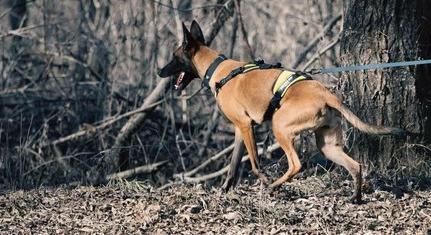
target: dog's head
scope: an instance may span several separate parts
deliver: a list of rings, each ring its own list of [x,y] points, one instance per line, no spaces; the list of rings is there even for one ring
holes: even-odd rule
[[[192,62],[192,58],[197,51],[198,51],[200,46],[205,45],[204,37],[201,29],[197,22],[193,20],[190,31],[187,28],[183,22],[183,41],[181,45],[173,52],[173,57],[169,63],[162,68],[159,72],[159,77],[168,77],[173,75],[178,76],[175,86],[176,89],[180,91],[184,89],[193,79],[199,77],[198,73],[195,67]]]

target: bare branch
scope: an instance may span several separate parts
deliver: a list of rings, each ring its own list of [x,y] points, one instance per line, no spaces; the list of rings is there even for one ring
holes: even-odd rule
[[[184,182],[189,183],[195,183],[204,181],[220,176],[224,174],[228,171],[229,167],[229,165],[228,165],[223,168],[215,172],[205,175],[197,177],[189,177],[185,176],[183,179]],[[274,144],[268,147],[267,152],[270,153],[274,151],[279,148],[280,148],[280,145],[277,143]],[[258,155],[263,154],[264,150],[263,148],[259,148],[258,151]],[[248,160],[248,154],[241,159],[241,162]]]
[[[134,168],[124,171],[112,174],[107,175],[106,178],[108,180],[117,179],[126,178],[139,174],[150,173],[156,170],[161,166],[167,163],[169,161],[163,161],[155,163]]]
[[[301,54],[300,54],[295,62],[294,64],[293,62],[293,68],[295,69],[298,65],[304,61],[308,53],[314,48],[315,48],[318,43],[321,39],[323,37],[327,34],[328,30],[329,32],[341,18],[341,15],[337,15],[330,20],[329,21],[320,33],[312,40],[310,42]]]
[[[219,11],[218,15],[217,15],[215,20],[210,27],[211,29],[208,35],[210,35],[208,37],[207,44],[210,45],[222,27],[229,17],[231,17],[233,14],[234,5],[233,0],[228,0],[224,5],[225,7]]]
[[[102,123],[96,126],[87,125],[84,130],[82,130],[56,140],[42,147],[46,147],[48,145],[56,145],[64,143],[87,135],[94,134],[94,133],[103,129],[111,125],[124,118],[134,115],[138,113],[144,112],[155,107],[164,101],[162,100],[161,100],[147,106],[143,106],[139,108],[129,112],[120,115],[116,117],[110,117],[102,121]]]
[[[241,28],[242,35],[247,47],[247,50],[251,59],[253,59],[255,58],[253,50],[248,40],[248,34],[245,28],[242,15],[241,10],[240,0],[235,0],[235,6],[237,13],[239,17],[239,20]]]
[[[168,4],[166,4],[157,0],[150,0],[157,4],[164,7],[174,10],[182,12],[189,12],[195,10],[209,8],[217,8],[226,7],[226,5],[224,4],[214,4],[200,5],[189,8],[177,8],[172,6]]]
[[[303,71],[307,69],[310,66],[322,55],[327,51],[334,47],[336,45],[340,42],[340,34],[336,36],[336,39],[325,47],[317,51],[311,58],[300,70]]]
[[[234,144],[232,144],[215,155],[211,157],[192,170],[181,174],[177,174],[173,176],[176,178],[180,178],[183,176],[191,176],[195,174],[200,170],[207,166],[211,163],[228,153],[233,150],[234,146]]]

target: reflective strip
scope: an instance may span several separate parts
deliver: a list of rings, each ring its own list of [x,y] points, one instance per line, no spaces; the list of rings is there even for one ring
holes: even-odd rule
[[[273,88],[273,94],[275,94],[280,88],[284,89],[281,95],[282,98],[284,96],[290,86],[299,81],[308,79],[304,76],[299,76],[289,81],[289,80],[295,73],[296,72],[288,71],[285,70],[281,72],[276,81]]]
[[[256,69],[259,69],[259,66],[254,65],[252,66],[244,66],[243,74],[244,73],[249,72]]]
[[[252,64],[247,64],[242,67],[247,68],[257,66],[256,64],[250,63]]]

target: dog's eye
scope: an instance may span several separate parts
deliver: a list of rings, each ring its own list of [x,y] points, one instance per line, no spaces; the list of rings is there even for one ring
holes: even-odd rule
[[[182,63],[184,63],[184,59],[180,56],[175,56],[175,58],[174,58],[177,62]]]

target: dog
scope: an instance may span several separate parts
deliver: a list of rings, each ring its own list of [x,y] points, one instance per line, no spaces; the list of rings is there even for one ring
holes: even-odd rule
[[[178,76],[175,86],[177,90],[183,90],[193,79],[198,78],[206,82],[215,96],[220,109],[235,127],[235,149],[232,157],[230,170],[235,169],[231,164],[238,164],[240,157],[239,150],[243,142],[249,155],[252,171],[263,183],[268,184],[268,179],[257,168],[257,149],[253,129],[253,125],[262,123],[271,101],[274,96],[273,87],[278,75],[282,72],[280,68],[258,69],[245,73],[239,73],[219,90],[219,83],[234,70],[246,64],[245,62],[237,61],[230,59],[219,60],[220,54],[207,46],[200,25],[194,20],[189,30],[183,22],[183,32],[184,38],[182,44],[174,51],[172,60],[158,72],[160,77]],[[347,169],[354,181],[354,192],[351,201],[361,203],[361,192],[362,178],[361,165],[343,151],[343,142],[341,122],[341,116],[359,130],[366,133],[384,135],[401,135],[405,134],[404,129],[371,125],[363,122],[354,114],[333,94],[322,84],[315,80],[304,80],[294,83],[289,87],[280,101],[279,107],[271,116],[273,134],[285,153],[288,161],[288,170],[284,175],[269,185],[270,188],[275,188],[287,181],[300,171],[301,163],[294,148],[294,139],[300,132],[308,130],[314,131],[318,148],[326,158]],[[224,187],[230,189],[232,182],[227,182]],[[209,69],[212,74],[208,76]]]

